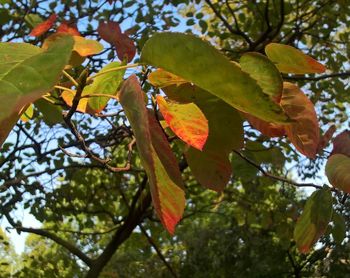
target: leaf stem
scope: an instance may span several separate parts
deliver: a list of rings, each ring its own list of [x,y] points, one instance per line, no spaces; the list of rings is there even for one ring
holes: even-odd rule
[[[75,91],[69,88],[68,88],[61,86],[57,85],[53,87],[59,89],[66,91],[68,91],[74,94],[77,93]]]
[[[115,68],[109,69],[98,73],[94,75],[87,78],[87,82],[88,82],[97,77],[105,74],[111,72],[118,71],[123,69],[132,68],[136,67],[141,66],[140,64],[136,63],[137,64],[133,64],[122,66]]]
[[[63,73],[77,88],[79,86],[78,82],[67,72],[64,70],[63,69]]]

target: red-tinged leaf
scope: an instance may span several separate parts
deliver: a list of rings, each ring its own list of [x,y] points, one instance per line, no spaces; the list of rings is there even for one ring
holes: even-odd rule
[[[324,149],[329,143],[333,137],[334,133],[335,133],[336,129],[335,125],[331,125],[327,131],[321,136],[317,152],[318,153]]]
[[[286,133],[284,125],[280,125],[272,123],[267,122],[251,115],[245,113],[244,115],[252,127],[253,127],[258,130],[264,135],[270,137],[282,137],[282,136],[286,135]]]
[[[154,71],[148,75],[148,80],[153,86],[161,88],[170,86],[171,85],[178,85],[186,83],[188,83],[188,81],[162,69],[156,69],[158,70]]]
[[[333,143],[333,149],[331,155],[336,154],[342,154],[347,156],[350,157],[350,132],[349,130],[345,130],[334,138]]]
[[[304,74],[313,73],[322,73],[326,70],[325,66],[318,62],[314,59],[295,48],[290,46],[276,43],[269,43],[265,48],[266,54],[271,61],[275,63],[277,67],[281,72],[286,73]]]
[[[336,188],[337,188],[347,193],[350,193],[350,159],[347,155],[341,154],[334,154],[332,155],[331,155],[327,162],[326,167],[326,174],[330,183]]]
[[[56,14],[52,14],[47,20],[39,24],[34,28],[33,29],[29,35],[31,36],[35,36],[36,37],[40,36],[48,31],[53,25],[57,18],[57,16]]]
[[[56,31],[58,33],[64,33],[69,34],[73,36],[81,36],[81,35],[78,30],[76,26],[70,25],[66,22],[62,22],[58,27]]]
[[[285,83],[282,98],[280,104],[286,113],[293,122],[290,124],[285,126],[287,136],[299,152],[310,158],[315,158],[318,148],[320,135],[319,126],[316,113],[313,104],[301,90],[296,85],[286,82]]]
[[[136,47],[134,43],[129,37],[128,35],[122,33],[122,34],[119,35],[117,40],[115,42],[116,50],[118,58],[122,61],[126,60],[129,63],[134,57],[136,53]]]
[[[178,85],[174,85],[163,88],[163,90],[169,99],[182,103],[195,103],[200,109],[208,120],[209,128],[209,133],[207,141],[203,149],[209,151],[229,154],[233,149],[237,150],[243,147],[243,121],[238,111],[228,104],[217,97],[198,87],[189,83]]]
[[[182,181],[181,176],[176,159],[161,128],[155,118],[153,114],[147,111],[144,100],[145,96],[138,81],[136,76],[132,74],[123,84],[119,93],[119,100],[130,123],[134,134],[141,161],[149,179],[150,186],[153,204],[160,219],[165,228],[173,235],[176,223],[181,219],[185,205],[185,197],[182,188]]]
[[[191,170],[197,181],[202,185],[208,188],[218,192],[222,191],[228,183],[231,176],[232,172],[231,164],[228,158],[228,155],[224,152],[222,153],[210,151],[205,150],[201,152],[191,147],[185,154],[187,162]]]
[[[333,202],[332,195],[329,189],[324,188],[316,191],[310,196],[305,205],[304,211],[298,220],[294,232],[294,237],[296,244],[298,248],[301,253],[308,253],[313,244],[315,244],[322,235],[324,234],[331,219],[333,210],[332,205]]]
[[[101,22],[99,24],[98,30],[97,28],[98,33],[102,39],[111,44],[114,45],[118,38],[121,34],[121,29],[119,25],[119,23],[112,21],[108,21],[107,23]]]
[[[208,122],[205,116],[199,108],[193,103],[181,104],[171,101],[166,101],[162,96],[158,95],[157,98],[157,102],[160,110],[165,120],[171,129],[178,137],[191,146],[197,149],[202,150],[206,142],[209,133]]]

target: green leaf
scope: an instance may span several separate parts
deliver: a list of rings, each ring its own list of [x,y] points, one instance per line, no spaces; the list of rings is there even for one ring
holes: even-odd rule
[[[297,223],[294,232],[294,238],[296,242],[298,248],[300,252],[304,253],[308,253],[313,244],[315,244],[318,240],[324,233],[331,219],[332,215],[332,203],[333,203],[331,191],[328,189],[324,188],[314,192],[309,198],[306,203],[304,210]]]
[[[116,95],[118,89],[123,79],[125,73],[125,69],[117,70],[122,64],[119,62],[112,62],[101,69],[97,74],[98,76],[94,79],[92,84],[86,86],[81,95],[105,94],[110,95]],[[103,110],[110,98],[106,97],[93,97],[89,98],[88,105],[95,111],[99,111]]]
[[[332,218],[334,226],[332,230],[332,235],[336,243],[341,244],[344,239],[346,235],[346,225],[345,220],[343,216],[336,212],[334,212]]]
[[[62,110],[61,106],[55,105],[41,98],[42,99],[37,100],[34,104],[38,111],[42,113],[43,117],[43,121],[50,127],[63,121]]]
[[[265,94],[269,95],[272,99],[278,102],[281,96],[283,88],[283,81],[281,76],[278,70],[274,64],[265,56],[259,53],[252,52],[246,53],[240,58],[240,65],[242,70],[250,75],[254,79],[255,79]]]
[[[228,158],[228,155],[224,152],[202,151],[202,152],[193,148],[189,148],[189,150],[185,153],[186,159],[191,170],[197,181],[202,185],[210,189],[217,191],[222,191],[229,181],[232,171],[231,164]]]
[[[33,28],[39,24],[43,22],[43,20],[38,14],[34,14],[30,13],[31,14],[26,14],[24,18],[26,23],[27,23],[30,28]]]
[[[185,197],[182,188],[182,180],[176,159],[170,148],[167,139],[153,113],[147,111],[144,100],[145,96],[138,81],[136,76],[132,75],[122,85],[119,95],[119,100],[129,121],[133,131],[142,164],[148,176],[149,180],[153,204],[158,215],[165,228],[173,235],[176,223],[181,219],[185,205]]]
[[[265,48],[266,54],[271,61],[274,62],[279,70],[284,73],[304,74],[313,73],[323,73],[326,69],[325,67],[314,59],[295,48],[290,46],[276,43],[269,43]]]
[[[68,62],[73,46],[73,39],[69,36],[64,36],[53,44],[45,51],[42,49],[29,44],[21,43],[0,43],[0,102],[2,105],[0,111],[0,123],[2,126],[8,117],[12,117],[18,113],[22,107],[34,101],[50,90],[58,80],[64,67]],[[0,136],[0,143],[4,141],[6,132]]]
[[[348,156],[341,154],[333,154],[335,155],[331,155],[326,164],[326,168],[325,169],[327,178],[332,185],[333,186],[347,193],[350,193],[350,159]]]
[[[170,101],[167,102],[162,96],[158,95],[156,99],[160,110],[165,120],[174,133],[182,140],[191,146],[197,149],[202,150],[205,144],[208,137],[209,130],[208,129],[208,122],[205,116],[199,108],[193,103],[187,103],[183,104]]]
[[[231,62],[210,44],[193,35],[176,33],[158,33],[146,42],[141,54],[141,62],[159,67],[179,76],[218,97],[237,109],[251,114],[266,120],[278,123],[288,121],[288,117],[284,114],[283,110],[268,97],[257,84],[255,80],[241,70],[238,66]]]

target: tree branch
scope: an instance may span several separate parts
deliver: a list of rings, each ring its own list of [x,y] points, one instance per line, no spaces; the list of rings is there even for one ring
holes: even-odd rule
[[[299,81],[303,80],[308,81],[317,81],[330,78],[336,78],[340,77],[341,78],[346,77],[350,77],[350,71],[346,71],[346,72],[337,73],[327,74],[322,75],[313,77],[299,76],[284,76],[282,77],[286,80],[292,80]]]

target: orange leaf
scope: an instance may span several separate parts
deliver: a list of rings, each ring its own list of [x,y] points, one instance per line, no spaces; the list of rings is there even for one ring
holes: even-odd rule
[[[56,31],[58,33],[65,33],[69,34],[73,36],[81,36],[81,35],[78,30],[76,26],[71,26],[66,22],[62,22],[59,26]]]
[[[335,125],[331,125],[327,131],[321,136],[318,148],[318,153],[326,147],[331,140],[336,130],[336,129]]]
[[[276,124],[267,122],[251,115],[246,113],[244,113],[244,115],[252,127],[253,127],[258,130],[264,135],[270,137],[281,137],[285,135],[286,134],[285,127],[281,125]]]
[[[167,123],[172,130],[178,137],[191,146],[197,149],[202,150],[205,144],[208,137],[209,130],[208,126],[208,122],[205,116],[199,108],[193,103],[181,104],[171,101],[167,102],[162,96],[158,95],[157,98],[157,102],[159,106],[160,111],[164,118]]]
[[[52,14],[47,20],[39,24],[33,28],[33,29],[29,35],[31,36],[35,36],[36,37],[40,36],[48,31],[53,25],[57,18],[57,16],[56,14]]]
[[[153,204],[158,215],[162,223],[169,233],[173,234],[175,230],[175,226],[182,216],[185,205],[185,197],[182,188],[182,180],[176,159],[169,145],[167,139],[153,113],[147,111],[144,100],[145,96],[143,92],[136,76],[132,75],[122,85],[119,95],[119,100],[130,123],[134,134],[141,161],[149,179],[150,186]]]
[[[73,102],[74,96],[75,98],[75,93],[74,93],[71,91],[63,91],[61,95],[62,98],[69,107],[71,107]],[[81,98],[79,101],[76,111],[78,111],[84,113],[88,113],[89,109],[88,104],[88,98]]]
[[[319,126],[316,113],[313,104],[301,90],[295,85],[284,81],[284,88],[280,104],[286,113],[293,122],[290,124],[285,126],[286,134],[298,151],[310,158],[315,158],[319,144],[320,136]]]
[[[77,36],[73,36],[74,40],[75,41],[73,50],[77,52],[80,56],[84,57],[97,54],[101,52],[103,49],[103,45],[99,43],[100,42],[93,40],[83,38],[85,37]]]

